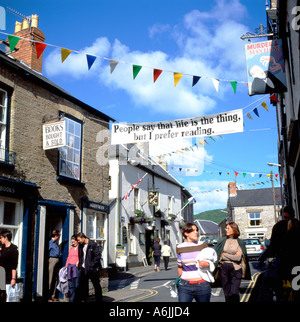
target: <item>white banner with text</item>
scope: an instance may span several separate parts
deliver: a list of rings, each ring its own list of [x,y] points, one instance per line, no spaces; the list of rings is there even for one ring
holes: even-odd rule
[[[207,116],[203,116],[177,120],[148,123],[120,123],[112,124],[111,135],[111,144],[121,144],[143,142],[153,142],[161,140],[210,136],[233,133],[243,132],[243,110],[241,109],[235,110]]]

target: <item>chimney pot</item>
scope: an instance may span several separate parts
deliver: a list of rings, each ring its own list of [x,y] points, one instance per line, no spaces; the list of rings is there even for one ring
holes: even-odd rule
[[[29,27],[29,22],[26,17],[25,19],[24,17],[22,24],[22,30],[30,28]]]
[[[17,21],[15,23],[15,33],[21,31],[22,29],[22,23]]]
[[[33,27],[38,28],[39,16],[35,14],[36,15],[32,15],[31,18],[31,27]]]

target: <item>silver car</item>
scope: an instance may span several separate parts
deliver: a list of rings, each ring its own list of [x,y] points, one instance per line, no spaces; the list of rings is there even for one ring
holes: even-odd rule
[[[253,257],[257,258],[263,253],[264,249],[264,247],[260,240],[257,238],[246,238],[248,239],[243,239],[244,242],[246,247],[248,258]]]

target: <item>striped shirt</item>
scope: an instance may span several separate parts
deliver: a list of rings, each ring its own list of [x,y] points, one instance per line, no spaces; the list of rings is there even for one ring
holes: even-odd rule
[[[213,282],[214,280],[211,274],[215,268],[214,262],[215,263],[217,259],[217,255],[213,248],[208,247],[204,242],[191,243],[187,242],[183,242],[177,246],[176,250],[177,254],[177,261],[178,267],[182,268],[182,273],[181,278],[185,280],[194,279],[203,279],[209,282]],[[209,263],[209,267],[200,269],[197,260],[201,260],[205,261]]]

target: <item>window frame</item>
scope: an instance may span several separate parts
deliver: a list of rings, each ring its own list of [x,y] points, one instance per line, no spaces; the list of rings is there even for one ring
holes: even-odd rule
[[[83,184],[81,180],[82,180],[82,156],[83,126],[83,122],[75,118],[70,115],[61,113],[60,118],[62,120],[66,120],[66,146],[64,147],[58,148],[59,153],[58,154],[58,158],[57,179],[65,181],[79,184]],[[62,161],[65,161],[65,164],[72,163],[74,170],[74,165],[78,165],[78,178],[73,172],[72,176],[67,174],[62,171]],[[78,136],[74,135],[77,133],[72,133],[68,131],[69,129],[69,125],[68,121],[70,121],[79,124],[80,128],[80,135]],[[73,134],[74,140],[73,146],[68,146],[69,140],[71,136],[69,138],[67,133]],[[72,150],[73,156],[73,161],[68,160],[67,156],[68,154],[68,149]],[[74,151],[79,151],[79,163],[75,162],[74,157]],[[79,148],[78,150],[74,144],[77,137],[80,141],[79,144]],[[62,159],[61,151],[65,151],[66,159]]]
[[[248,223],[249,227],[260,227],[262,226],[262,222],[261,213],[259,212],[250,212],[252,213],[248,213]],[[259,215],[259,217],[251,218],[251,215]],[[256,222],[252,224],[251,223],[251,222]],[[260,223],[257,223],[258,222]]]

